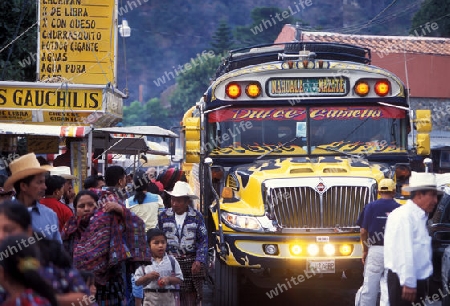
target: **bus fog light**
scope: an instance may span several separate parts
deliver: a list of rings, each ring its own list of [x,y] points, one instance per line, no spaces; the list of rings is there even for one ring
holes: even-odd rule
[[[335,254],[335,246],[331,244],[325,244],[323,248],[324,251],[326,255],[331,256]]]
[[[290,245],[290,251],[292,255],[297,256],[301,254],[302,252],[302,248],[301,246],[297,244],[292,244],[294,245]]]
[[[346,256],[350,255],[352,252],[352,246],[348,244],[344,244],[339,247],[339,253],[340,251],[341,255]]]
[[[319,252],[319,248],[317,244],[310,244],[309,246],[308,244],[307,250],[309,255],[312,256],[316,256]]]
[[[263,247],[265,253],[269,255],[278,255],[279,253],[278,246],[274,244],[264,244]]]

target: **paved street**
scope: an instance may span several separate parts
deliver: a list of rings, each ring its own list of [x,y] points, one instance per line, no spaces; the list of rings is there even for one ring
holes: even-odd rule
[[[344,283],[331,287],[319,287],[315,289],[307,289],[293,288],[270,299],[267,295],[268,290],[263,288],[257,288],[251,285],[246,285],[241,292],[239,305],[246,306],[285,305],[308,306],[312,305],[317,306],[327,306],[331,305],[338,306],[354,306],[354,298],[358,288],[350,288]],[[214,306],[213,301],[213,291],[209,286],[205,285],[204,290],[205,295],[204,299],[203,306]],[[438,302],[421,304],[420,306],[441,306],[441,302],[439,300]]]
[[[357,288],[349,288],[347,283],[343,282],[342,284],[334,284],[332,287],[322,286],[318,283],[316,289],[306,289],[294,287],[286,291],[280,293],[276,296],[269,298],[268,294],[271,289],[255,287],[251,284],[246,284],[240,288],[240,293],[239,305],[248,306],[255,305],[259,306],[266,305],[300,305],[329,306],[331,301],[333,301],[333,305],[340,305],[345,306],[354,305],[354,298]],[[205,285],[205,297],[203,306],[213,306],[213,294],[212,290],[209,286]]]

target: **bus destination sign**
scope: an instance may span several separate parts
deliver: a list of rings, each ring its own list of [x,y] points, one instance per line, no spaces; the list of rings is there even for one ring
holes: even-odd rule
[[[344,77],[308,77],[306,78],[273,78],[268,80],[268,95],[272,97],[283,97],[306,96],[345,96],[348,92],[348,80]]]

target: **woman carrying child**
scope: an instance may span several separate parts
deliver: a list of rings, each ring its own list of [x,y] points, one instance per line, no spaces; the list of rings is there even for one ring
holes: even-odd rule
[[[118,306],[126,305],[126,290],[128,286],[131,290],[131,282],[127,284],[129,271],[133,271],[151,255],[146,241],[144,221],[127,209],[123,203],[123,189],[126,178],[125,170],[118,166],[111,166],[106,169],[105,178],[107,188],[100,190],[83,190],[78,193],[74,200],[76,215],[67,222],[62,231],[62,239],[67,250],[72,255],[74,266],[81,270],[85,270],[93,272],[95,276],[96,294],[96,299],[99,305]]]
[[[170,306],[174,306],[177,304],[178,290],[176,286],[182,282],[183,276],[180,266],[174,257],[166,253],[167,239],[164,233],[158,229],[150,229],[147,233],[147,241],[150,247],[152,256],[150,264],[138,268],[135,273],[135,281],[137,286],[144,286],[144,306],[157,306],[161,305]]]

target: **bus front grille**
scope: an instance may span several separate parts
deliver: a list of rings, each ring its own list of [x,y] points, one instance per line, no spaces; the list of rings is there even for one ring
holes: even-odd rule
[[[278,187],[269,189],[266,200],[270,205],[278,224],[282,228],[330,228],[354,226],[363,207],[372,200],[371,197],[370,188],[365,186],[336,186],[328,188],[325,192],[321,193],[310,187],[301,186],[299,187]]]

